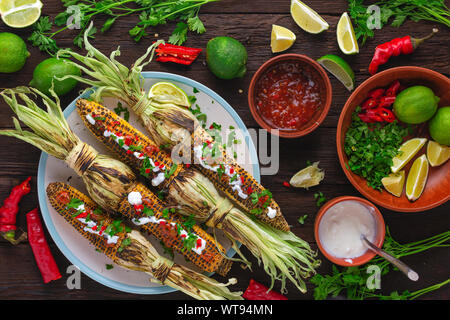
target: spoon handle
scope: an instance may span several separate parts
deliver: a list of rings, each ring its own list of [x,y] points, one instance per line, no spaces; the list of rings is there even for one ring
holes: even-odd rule
[[[406,275],[407,275],[409,279],[413,281],[417,281],[419,279],[419,275],[407,265],[398,259],[389,254],[376,246],[371,242],[364,236],[362,238],[365,243],[368,247],[379,255],[387,260],[395,266]]]

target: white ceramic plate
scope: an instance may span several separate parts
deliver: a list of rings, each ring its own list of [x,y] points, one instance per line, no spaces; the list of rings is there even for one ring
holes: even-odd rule
[[[149,275],[141,272],[127,270],[116,265],[111,269],[107,270],[106,265],[113,264],[111,260],[99,252],[52,208],[46,196],[46,187],[51,182],[66,182],[83,192],[87,194],[81,179],[62,161],[42,153],[38,170],[38,195],[42,214],[47,228],[57,246],[71,263],[76,266],[85,274],[96,281],[106,286],[125,292],[143,294],[161,294],[176,291],[170,287],[163,286],[149,282]],[[170,81],[178,85],[189,95],[195,96],[202,112],[206,114],[208,119],[208,126],[213,122],[221,124],[223,128],[235,127],[237,138],[243,142],[238,149],[238,162],[259,181],[259,165],[255,148],[245,125],[231,106],[222,98],[204,85],[188,78],[173,74],[157,72],[143,72],[146,90],[157,81]],[[93,146],[99,153],[111,154],[89,131],[84,125],[77,113],[75,103],[78,98],[87,98],[89,94],[84,94],[76,99],[63,111],[73,131],[85,142]],[[129,122],[142,132],[146,133],[131,111]],[[224,239],[219,238],[227,251],[227,255],[231,256],[235,254],[234,250],[230,248],[230,243]],[[112,109],[117,107],[117,99],[105,99],[104,105]],[[175,262],[195,268],[192,263],[187,263],[183,257],[175,254]],[[159,241],[149,238],[156,248],[160,249]]]

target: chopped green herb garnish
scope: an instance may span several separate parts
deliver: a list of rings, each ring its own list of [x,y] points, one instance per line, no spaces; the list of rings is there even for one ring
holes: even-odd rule
[[[106,264],[106,269],[109,270],[113,269],[113,265],[111,264]]]
[[[303,225],[305,221],[308,216],[307,214],[304,215],[298,218],[298,222]]]
[[[318,191],[320,192],[314,194],[314,198],[316,199],[316,205],[319,207],[324,203],[326,202],[326,199],[322,192]]]
[[[373,123],[369,124],[364,122],[359,118],[358,114],[362,108],[357,107],[352,116],[352,121],[345,135],[344,149],[348,159],[347,168],[356,174],[367,180],[367,184],[374,189],[378,190],[382,189],[381,179],[387,176],[391,173],[392,159],[398,154],[398,150],[403,142],[405,137],[410,133],[409,129],[402,126],[396,121],[384,125],[380,123]]]

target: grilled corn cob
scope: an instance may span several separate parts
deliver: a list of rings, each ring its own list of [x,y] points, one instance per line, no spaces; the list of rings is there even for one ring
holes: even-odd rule
[[[115,97],[127,103],[135,112],[139,116],[154,142],[158,145],[168,145],[170,149],[181,146],[183,150],[190,150],[195,160],[194,164],[221,190],[247,212],[254,214],[256,218],[282,231],[289,231],[289,225],[283,216],[277,203],[272,199],[271,194],[231,157],[227,153],[223,148],[219,147],[222,156],[219,162],[206,163],[199,155],[202,147],[206,143],[214,139],[200,126],[195,116],[183,106],[160,101],[157,96],[150,97],[144,92],[141,72],[144,66],[150,62],[154,54],[154,50],[160,42],[156,43],[149,47],[146,53],[136,61],[130,69],[116,61],[115,57],[120,54],[119,50],[113,51],[109,58],[96,49],[89,43],[87,35],[91,27],[85,32],[84,39],[85,46],[88,53],[86,57],[72,51],[60,50],[58,55],[65,54],[69,55],[81,62],[84,66],[74,62],[69,62],[81,69],[95,80],[70,75],[57,80],[72,78],[97,88],[93,94],[91,98],[96,101],[100,101],[102,96],[110,96]],[[233,176],[237,174],[238,180],[231,183],[230,170],[234,170]],[[267,197],[264,205],[254,199],[259,199],[262,195]]]
[[[208,234],[197,226],[193,228],[182,228],[185,224],[185,219],[163,208],[162,202],[143,185],[138,182],[137,178],[130,168],[123,163],[108,156],[100,155],[91,147],[81,141],[69,127],[61,110],[58,99],[55,94],[55,101],[33,88],[20,87],[15,89],[7,89],[0,93],[21,121],[31,128],[33,132],[23,131],[18,120],[14,118],[15,130],[0,130],[0,135],[12,136],[27,142],[64,161],[82,178],[92,199],[106,210],[122,214],[161,240],[166,241],[168,245],[183,254],[199,267],[208,272],[217,272],[223,275],[227,273],[231,266],[231,261],[225,258],[224,248]],[[29,98],[28,94],[35,94],[41,97],[47,108],[47,112],[37,106],[35,102]],[[17,96],[23,100],[25,105],[18,102]]]
[[[145,272],[153,276],[152,281],[167,285],[183,292],[197,299],[234,299],[242,299],[239,292],[233,293],[226,287],[237,282],[234,278],[227,284],[221,284],[210,278],[171,261],[159,255],[150,242],[138,231],[130,229],[119,220],[114,220],[102,212],[100,208],[88,197],[74,188],[64,183],[55,182],[47,185],[47,196],[54,209],[82,235],[101,252],[107,256],[118,265],[128,269]]]
[[[318,263],[315,259],[315,254],[310,248],[308,244],[294,235],[290,232],[280,232],[252,219],[238,209],[227,199],[221,196],[210,181],[193,167],[186,168],[181,165],[176,167],[173,173],[156,186],[167,190],[167,199],[171,206],[179,208],[180,212],[188,216],[193,216],[210,227],[220,229],[230,238],[238,241],[247,247],[258,260],[263,263],[265,269],[272,279],[272,286],[275,279],[280,279],[284,291],[286,279],[291,280],[303,293],[306,289],[302,279],[314,273]],[[121,159],[127,162],[133,168],[151,180],[154,186],[155,175],[159,172],[157,164],[169,168],[175,165],[167,154],[160,152],[155,144],[151,140],[113,112],[97,103],[80,98],[77,102],[77,109],[80,116],[90,131]],[[244,261],[246,260],[235,244],[235,249]],[[118,144],[120,138],[127,142]],[[145,167],[151,163],[152,167]],[[148,175],[145,170],[149,170]]]

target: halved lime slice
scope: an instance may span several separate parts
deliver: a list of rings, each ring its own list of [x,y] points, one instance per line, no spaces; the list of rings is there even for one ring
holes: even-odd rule
[[[183,90],[176,85],[170,82],[158,82],[151,87],[149,91],[148,97],[161,103],[171,103],[189,108],[191,104],[187,95]]]
[[[337,38],[338,44],[342,52],[349,55],[359,53],[359,48],[354,31],[351,20],[347,13],[348,12],[344,12],[341,17],[338,23],[337,28]]]
[[[39,18],[41,14],[41,9],[43,5],[40,0],[0,0],[0,9],[1,17],[4,23],[10,27],[17,28],[23,28],[31,25],[36,22]]]
[[[292,0],[290,9],[291,15],[294,20],[301,28],[307,32],[315,34],[319,33],[329,28],[329,24],[316,12],[308,6],[302,2],[298,0]]]
[[[354,85],[355,77],[354,73],[350,66],[345,60],[338,56],[332,54],[328,54],[318,59],[317,62],[320,64],[328,71],[333,75],[350,91],[354,89]]]

